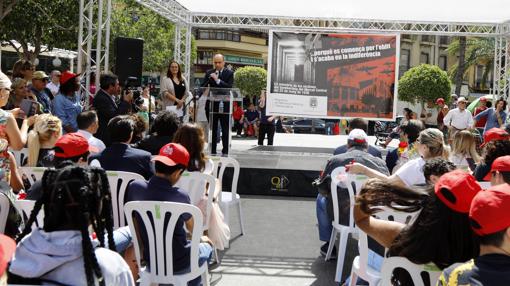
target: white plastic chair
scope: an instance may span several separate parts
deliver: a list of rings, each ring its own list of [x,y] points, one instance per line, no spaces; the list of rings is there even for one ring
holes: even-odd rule
[[[331,184],[330,188],[331,192],[331,199],[333,203],[333,208],[334,218],[332,222],[333,230],[330,239],[328,248],[325,259],[326,261],[330,259],[333,248],[335,244],[337,235],[340,235],[339,241],[339,245],[337,249],[338,254],[335,281],[340,282],[342,275],[348,237],[350,233],[354,234],[355,232],[353,209],[355,201],[355,195],[356,193],[367,179],[367,176],[354,175],[345,173],[345,167],[338,167],[331,172]],[[347,189],[349,198],[349,222],[347,226],[340,223],[337,187],[342,185],[342,189]]]
[[[357,227],[356,227],[359,238],[358,240],[359,256],[356,256],[353,262],[351,270],[350,282],[349,285],[356,285],[357,277],[361,278],[369,283],[369,285],[377,285],[381,278],[381,274],[378,270],[371,268],[368,264],[368,254],[369,256],[368,239],[367,234]],[[420,211],[409,213],[401,211],[397,211],[387,207],[380,207],[382,210],[373,215],[379,219],[398,222],[405,224],[412,224]]]
[[[152,283],[171,284],[178,286],[186,286],[188,281],[192,280],[201,275],[203,285],[209,285],[208,274],[208,267],[207,262],[200,266],[198,264],[200,238],[203,231],[202,213],[197,207],[187,204],[169,202],[149,201],[130,201],[124,207],[128,225],[132,234],[137,233],[134,222],[133,213],[137,212],[143,222],[143,226],[137,224],[138,227],[144,227],[147,233],[149,254],[150,258],[150,270],[141,265],[141,257],[140,250],[143,246],[137,235],[133,235],[133,239],[135,247],[135,254],[138,266],[140,270],[140,285],[151,285]],[[194,226],[191,231],[192,235],[190,254],[190,272],[184,274],[174,275],[172,246],[173,236],[177,221],[180,216],[186,213],[190,213],[194,221]],[[165,222],[165,218],[168,213],[170,214],[169,222]]]
[[[9,212],[9,208],[10,204],[9,200],[5,194],[0,194],[0,233],[4,233]]]
[[[36,181],[37,181],[41,180],[43,176],[44,172],[49,168],[43,167],[21,167],[20,169],[22,174],[20,175],[23,175],[24,174],[29,181],[32,186]]]
[[[380,286],[392,286],[391,278],[394,270],[397,268],[402,268],[406,270],[410,275],[413,281],[414,286],[432,286],[436,284],[441,272],[437,267],[431,267],[428,265],[418,265],[413,263],[406,258],[402,257],[389,257],[384,260],[381,271],[381,275]],[[430,283],[425,284],[424,280],[422,275],[428,275],[424,273],[428,273],[430,279]]]
[[[209,220],[211,215],[212,205],[213,200],[216,186],[215,178],[211,175],[204,174],[199,172],[184,172],[179,180],[175,185],[175,186],[180,188],[189,195],[190,199],[192,205],[198,206],[200,202],[205,195],[207,190],[207,202],[204,217],[205,217],[204,226],[203,224],[204,230],[209,229]]]
[[[35,201],[33,200],[16,200],[15,204],[19,211],[25,224],[27,223],[30,216],[35,205]],[[36,219],[32,227],[33,228],[39,227],[43,227],[44,215],[44,211],[45,210],[41,209],[38,214]]]
[[[14,156],[18,167],[20,167],[24,165],[24,163],[26,163],[28,156],[29,153],[28,148],[24,148],[18,151],[17,151],[10,149],[9,151],[13,153]]]
[[[125,217],[123,207],[124,209],[125,194],[129,183],[135,180],[140,180],[145,181],[144,177],[138,174],[129,172],[117,171],[107,171],[106,173],[107,175],[112,197],[112,207],[114,223],[114,229],[117,229],[126,225]]]
[[[233,158],[227,157],[217,157],[213,159],[215,163],[214,171],[213,173],[215,177],[219,179],[221,185],[223,181],[224,173],[227,167],[232,167],[234,170],[232,182],[231,187],[231,192],[225,192],[221,191],[221,195],[219,197],[219,202],[225,217],[225,223],[230,226],[229,224],[230,218],[230,208],[236,206],[237,206],[241,230],[241,234],[244,235],[244,226],[243,219],[240,196],[237,193],[237,188],[240,170],[240,166],[237,160]],[[216,160],[214,159],[219,158]]]

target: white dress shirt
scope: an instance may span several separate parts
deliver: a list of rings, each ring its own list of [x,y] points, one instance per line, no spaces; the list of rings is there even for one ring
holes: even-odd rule
[[[471,112],[465,108],[462,112],[459,108],[455,108],[455,109],[450,110],[444,118],[443,121],[446,126],[451,126],[457,129],[461,130],[469,128],[473,125],[474,121]]]
[[[50,90],[53,95],[55,96],[57,95],[59,90],[60,84],[56,84],[51,81],[47,84],[46,88],[47,87]]]
[[[89,132],[85,130],[78,130],[77,132],[83,136],[88,140],[89,145],[97,148],[98,150],[98,152],[102,152],[106,147],[104,143],[99,139],[95,137]]]

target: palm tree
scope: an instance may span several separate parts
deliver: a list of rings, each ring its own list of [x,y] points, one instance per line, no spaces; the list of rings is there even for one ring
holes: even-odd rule
[[[484,65],[484,72],[481,81],[481,86],[483,90],[486,85],[488,74],[493,70],[495,42],[493,38],[481,38],[475,37],[466,39],[465,37],[460,37],[459,39],[455,40],[448,46],[447,50],[450,55],[459,55],[459,63],[452,66],[449,71],[450,77],[455,80],[456,88],[456,95],[460,88],[462,79],[469,68],[473,66],[480,65]],[[465,57],[462,52],[465,51]],[[460,58],[464,57],[464,59]]]

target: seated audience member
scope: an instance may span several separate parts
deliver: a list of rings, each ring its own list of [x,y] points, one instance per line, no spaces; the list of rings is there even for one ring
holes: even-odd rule
[[[13,65],[12,78],[20,77],[21,78],[25,79],[28,84],[31,85],[32,83],[33,74],[35,70],[35,66],[34,65],[31,61],[27,60],[20,59]]]
[[[94,147],[90,146],[86,138],[78,133],[67,133],[58,139],[53,147],[54,153],[52,164],[57,170],[70,165],[87,166],[87,159],[91,151],[97,151]],[[42,181],[38,179],[27,191],[27,195],[26,199],[31,200],[37,200],[41,198],[42,194]]]
[[[99,126],[98,121],[97,113],[92,110],[90,111],[86,111],[79,114],[77,118],[77,122],[79,130],[76,132],[80,134],[88,140],[89,145],[95,147],[97,151],[95,152],[102,152],[106,147],[104,143],[99,139],[93,136],[97,131]]]
[[[11,193],[10,192],[11,189],[16,195],[24,187],[22,181],[20,172],[19,172],[16,160],[13,154],[8,151],[9,143],[7,140],[2,138],[0,141],[0,169],[1,167],[0,176],[0,193],[4,193],[9,197]]]
[[[6,235],[0,234],[0,253],[3,255],[0,255],[0,285],[5,286],[3,285],[7,285],[7,279],[8,281],[7,273],[7,269],[11,260],[16,249],[16,244],[14,240]]]
[[[237,137],[240,137],[242,133],[243,129],[244,117],[244,112],[240,105],[236,102],[233,103],[234,110],[232,114],[233,120],[234,121],[233,123],[234,125],[232,130],[237,132]]]
[[[144,138],[146,131],[148,128],[148,124],[142,116],[138,114],[133,114],[129,116],[131,116],[135,124],[134,127],[135,125],[133,132],[133,137],[131,141],[132,143],[130,144],[135,144]]]
[[[20,108],[21,103],[24,99],[28,99],[37,102],[37,98],[29,89],[25,80],[21,78],[14,78],[11,87],[11,93],[7,104],[2,108],[6,110],[11,110],[16,108]],[[40,111],[41,107],[40,106],[36,112],[38,114],[42,113]]]
[[[53,99],[58,93],[60,86],[60,82],[61,72],[57,70],[53,70],[50,75],[51,77],[50,81],[49,82],[46,87],[50,90],[51,94],[51,99]]]
[[[154,121],[149,135],[144,138],[137,143],[133,145],[136,148],[144,150],[149,152],[153,155],[157,155],[162,147],[167,144],[171,142],[175,133],[179,127],[180,122],[176,114],[172,112],[168,111],[161,111],[157,116]]]
[[[362,174],[372,178],[378,178],[400,186],[422,185],[426,183],[422,168],[426,161],[430,159],[439,157],[446,158],[448,157],[448,147],[444,144],[443,134],[440,130],[433,128],[422,130],[416,142],[418,143],[417,148],[421,157],[411,160],[406,163],[392,175],[388,176],[357,162],[348,165],[350,173],[358,174]]]
[[[491,166],[494,160],[499,157],[507,155],[510,155],[510,135],[503,130],[498,128],[494,128],[484,133],[484,141],[481,147],[483,147],[482,154],[482,159],[473,172],[474,177],[479,181],[483,181],[490,172]]]
[[[442,286],[483,285],[510,285],[510,217],[507,212],[510,208],[510,188],[508,184],[503,184],[478,193],[474,198],[471,204],[469,214],[472,230],[478,235],[480,243],[480,256],[460,265],[454,265],[444,270],[440,277],[437,285]]]
[[[154,157],[156,174],[147,181],[141,181],[135,180],[129,185],[126,196],[126,202],[133,201],[154,201],[173,202],[190,204],[190,198],[186,192],[174,186],[179,179],[186,168],[190,158],[188,152],[182,145],[174,143],[169,143],[161,148],[159,155]],[[172,248],[174,273],[184,273],[189,272],[190,250],[190,246],[184,226],[191,231],[193,228],[193,218],[188,214],[183,214],[178,220],[175,227]],[[212,245],[210,241],[207,237],[202,237],[203,243],[200,243],[199,252],[199,266],[210,260],[212,252]],[[143,260],[150,267],[149,251],[147,245],[148,238],[146,233],[143,229],[140,232],[143,244]],[[200,276],[194,280],[188,283],[188,285],[200,285]],[[143,224],[140,220],[138,224]]]
[[[355,161],[374,169],[383,174],[389,174],[384,161],[380,158],[373,156],[368,153],[368,137],[364,131],[360,129],[353,129],[349,134],[347,144],[348,148],[345,153],[332,156],[328,161],[322,175],[321,180],[332,174],[332,171],[338,167],[345,166]],[[318,223],[319,239],[325,243],[320,249],[321,254],[325,255],[328,248],[332,230],[333,210],[333,204],[328,186],[328,191],[324,192],[320,190],[316,200],[316,212]],[[339,208],[341,211],[340,218],[340,222],[346,224],[349,218],[348,209],[349,200],[346,191],[338,191]]]
[[[194,171],[205,172],[212,173],[213,166],[207,166],[208,160],[204,152],[204,147],[205,143],[202,129],[198,125],[189,123],[181,126],[176,132],[174,138],[172,142],[180,144],[185,147],[191,157],[187,166],[187,171],[193,172]],[[206,167],[208,169],[206,172]]]
[[[386,164],[390,172],[393,173],[409,161],[415,159],[420,156],[416,147],[415,143],[421,131],[425,130],[423,122],[419,120],[411,119],[401,124],[399,129],[400,131],[400,142],[399,147],[389,151],[385,159],[386,160]],[[400,147],[402,143],[406,147],[400,148]]]
[[[58,170],[47,170],[42,179],[43,193],[41,198],[37,201],[23,232],[18,239],[19,243],[13,260],[10,266],[10,283],[22,284],[17,279],[29,279],[27,284],[35,284],[39,283],[65,285],[120,285],[135,285],[131,272],[127,264],[115,251],[115,246],[113,238],[113,225],[111,196],[105,172],[101,169],[89,169],[77,166],[71,166]],[[40,209],[44,209],[44,228],[31,228]],[[96,233],[98,240],[92,240],[89,229]],[[105,242],[105,230],[108,235]]]
[[[379,243],[388,249],[388,255],[405,257],[415,264],[424,264],[433,263],[438,269],[443,269],[454,263],[463,262],[478,255],[478,241],[470,229],[468,213],[470,204],[473,198],[481,189],[473,177],[464,171],[456,170],[445,174],[439,179],[434,188],[430,187],[423,189],[412,189],[378,179],[371,179],[365,184],[357,198],[354,210],[355,223],[362,230]],[[412,213],[421,210],[413,223],[409,225],[375,218],[371,216],[381,206],[383,206],[400,211]],[[402,283],[398,285],[412,285],[401,271],[395,271],[394,276]]]
[[[503,184],[510,184],[510,155],[507,155],[496,158],[492,163],[490,172],[484,177],[484,181],[490,181],[492,186]]]
[[[476,149],[476,139],[474,134],[470,131],[466,130],[461,131],[457,132],[451,145],[452,149],[449,158],[449,160],[462,169],[473,171],[476,167],[476,166],[480,161],[480,157]]]
[[[36,96],[37,100],[42,106],[42,113],[52,113],[52,108],[51,99],[53,96],[50,90],[46,88],[49,78],[44,71],[37,71],[33,73],[32,85],[31,88],[31,92]]]
[[[256,110],[255,106],[251,101],[248,106],[248,108],[244,113],[244,133],[247,137],[251,136],[258,137],[258,128],[259,128],[258,124],[260,116],[260,114],[258,110]],[[253,130],[252,134],[251,135],[249,131],[250,125]]]
[[[89,157],[89,161],[98,160],[102,168],[106,170],[131,172],[139,174],[148,179],[155,173],[151,161],[151,154],[145,151],[134,148],[129,145],[130,144],[135,126],[133,119],[128,115],[121,115],[113,118],[108,124],[108,131],[112,144],[105,149],[100,154],[95,154]]]
[[[355,118],[349,121],[348,133],[349,132],[355,129],[360,129],[366,132],[368,128],[368,123],[365,119],[359,118]],[[370,145],[368,145],[368,153],[369,153],[373,156],[377,157],[382,158],[381,153],[377,147]],[[339,146],[335,149],[333,155],[336,155],[344,153],[348,150],[348,146],[347,144]]]
[[[33,116],[27,119],[20,109],[16,108],[8,112],[0,108],[0,139],[6,139],[9,143],[9,147],[16,151],[21,150],[25,146],[27,139],[28,128],[34,124],[36,116]],[[12,83],[6,75],[0,71],[0,107],[4,107],[7,103],[9,99],[9,92],[10,92]],[[21,121],[21,127],[18,128],[16,120],[18,117]]]
[[[445,159],[441,158],[436,158],[427,160],[423,168],[424,177],[425,177],[427,185],[434,186],[442,175],[449,172],[453,171],[457,168],[455,164]]]
[[[79,75],[66,71],[62,73],[60,80],[60,87],[59,92],[53,101],[53,112],[62,122],[63,129],[67,133],[76,132],[78,128],[76,120],[77,116],[81,113],[82,109],[80,98],[78,91],[80,87],[78,76]]]
[[[34,167],[53,167],[53,160],[54,152],[53,147],[55,146],[55,142],[62,136],[62,127],[60,119],[50,114],[44,114],[37,117],[34,124],[34,128],[28,133],[28,159],[27,166]]]

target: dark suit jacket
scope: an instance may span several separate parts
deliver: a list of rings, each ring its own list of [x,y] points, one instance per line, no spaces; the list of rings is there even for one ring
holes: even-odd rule
[[[234,72],[226,68],[225,67],[219,75],[219,79],[220,81],[218,85],[211,77],[211,74],[217,71],[214,69],[208,70],[205,75],[202,87],[206,87],[208,86],[212,88],[232,88],[234,81]],[[210,108],[210,104],[208,99],[205,108],[206,114],[209,119]],[[224,102],[224,112],[229,112],[229,106],[228,102]],[[215,112],[217,112],[219,107],[219,102],[215,102],[213,107]]]
[[[373,156],[380,158],[382,158],[381,151],[380,153],[379,149],[371,145],[368,145],[368,153],[369,153]],[[342,154],[348,151],[348,146],[346,145],[342,145],[335,149],[333,156],[334,155]]]
[[[113,100],[111,96],[101,89],[96,93],[96,95],[93,100],[93,106],[97,113],[99,126],[98,130],[94,137],[96,137],[104,142],[106,146],[109,146],[111,143],[109,135],[107,129],[108,122],[115,116],[127,114],[130,111],[122,105],[120,106]]]
[[[113,143],[99,154],[95,154],[89,157],[89,163],[96,158],[100,163],[102,168],[106,170],[115,171],[122,171],[136,173],[142,175],[147,180],[154,175],[154,168],[151,159],[151,154],[146,151],[133,148],[126,144],[120,143]]]

